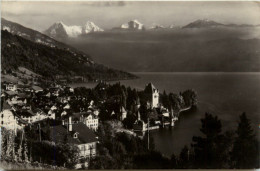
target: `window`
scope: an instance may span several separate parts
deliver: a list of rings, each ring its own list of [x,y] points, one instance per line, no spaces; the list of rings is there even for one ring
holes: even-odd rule
[[[4,122],[2,120],[1,122],[2,126]]]

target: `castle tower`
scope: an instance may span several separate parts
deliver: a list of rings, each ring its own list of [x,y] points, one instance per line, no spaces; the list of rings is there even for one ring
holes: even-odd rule
[[[159,107],[159,90],[155,88],[155,86],[151,83],[149,83],[145,88],[145,90],[144,90],[146,94],[147,94],[151,97],[150,100],[151,104],[151,108],[155,108]]]

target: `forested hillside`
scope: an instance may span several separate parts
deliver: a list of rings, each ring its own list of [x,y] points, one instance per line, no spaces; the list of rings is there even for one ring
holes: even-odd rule
[[[70,77],[77,76],[82,76],[89,80],[99,79],[104,80],[123,79],[134,78],[134,76],[130,74],[125,72],[112,69],[99,64],[97,64],[88,59],[84,53],[76,53],[66,48],[65,50],[64,48],[52,47],[38,43],[33,42],[16,35],[11,34],[7,31],[2,31],[2,42],[1,46],[2,52],[1,58],[2,70],[16,70],[20,67],[24,67],[36,73],[48,78],[53,78],[58,75]]]

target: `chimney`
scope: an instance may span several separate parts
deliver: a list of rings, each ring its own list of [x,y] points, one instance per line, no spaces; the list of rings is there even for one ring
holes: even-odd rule
[[[70,115],[69,120],[69,131],[72,131],[72,117]]]

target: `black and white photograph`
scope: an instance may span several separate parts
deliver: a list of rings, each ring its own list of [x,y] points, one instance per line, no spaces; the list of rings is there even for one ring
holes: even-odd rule
[[[29,1],[1,0],[1,92],[0,115],[0,170],[103,170],[114,169],[119,170],[160,169],[260,169],[260,163],[260,1],[252,1],[121,1],[113,0],[49,1],[45,0]]]

